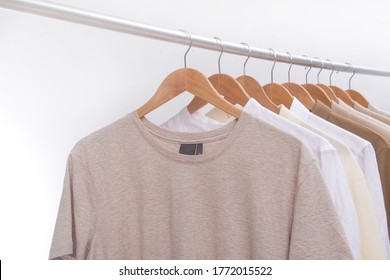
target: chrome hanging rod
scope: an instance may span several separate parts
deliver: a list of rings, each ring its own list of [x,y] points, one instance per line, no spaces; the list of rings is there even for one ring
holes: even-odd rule
[[[125,19],[64,5],[47,1],[27,0],[0,0],[0,7],[39,15],[72,22],[139,36],[166,41],[178,44],[189,45],[188,39],[185,33],[179,30],[173,30],[132,21]],[[300,55],[291,55],[287,53],[275,52],[276,56],[276,61],[281,62],[305,66],[309,66],[337,71],[380,76],[390,76],[390,71],[365,67],[354,65],[354,70],[351,64],[326,61],[327,60],[312,59],[312,64],[310,58]],[[191,34],[192,40],[192,46],[209,50],[220,51],[220,46],[216,44],[214,39]],[[247,47],[239,43],[224,42],[224,53],[229,53],[238,55],[247,56],[248,52]],[[251,58],[256,58],[275,61],[275,55],[268,49],[264,49],[256,48],[251,46]]]

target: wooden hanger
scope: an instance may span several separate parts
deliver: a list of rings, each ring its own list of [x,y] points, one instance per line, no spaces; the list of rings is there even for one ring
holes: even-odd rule
[[[184,63],[185,67],[177,70],[168,75],[160,85],[155,94],[141,107],[137,111],[138,116],[141,118],[150,112],[159,107],[180,94],[187,91],[233,116],[239,118],[242,110],[225,100],[216,90],[206,76],[197,70],[190,68],[186,68],[186,56],[192,45],[192,40],[190,34],[186,32],[186,34],[190,39],[190,45],[184,56]]]
[[[273,112],[277,114],[279,114],[280,110],[278,106],[271,101],[268,97],[258,81],[252,77],[245,74],[246,72],[246,64],[250,57],[251,53],[251,49],[249,45],[245,43],[240,43],[247,46],[249,54],[245,62],[244,61],[243,71],[243,75],[239,77],[236,79],[245,90],[248,94],[248,95],[256,100],[259,104]]]
[[[351,89],[346,90],[346,91],[351,98],[355,101],[361,105],[366,108],[368,108],[369,103],[367,99],[359,92],[355,90]]]
[[[295,97],[309,110],[311,111],[314,107],[315,103],[315,101],[310,95],[306,89],[300,85],[299,84],[290,82],[290,73],[292,66],[292,55],[288,52],[286,53],[290,55],[290,62],[291,60],[290,66],[288,72],[288,82],[283,84],[282,85]]]
[[[295,97],[309,110],[311,111],[314,107],[315,103],[315,101],[309,93],[307,89],[306,89],[302,86],[296,83],[288,82],[289,83],[284,83],[283,86]]]
[[[263,88],[270,100],[277,105],[278,105],[282,104],[288,108],[290,108],[293,101],[293,97],[289,91],[283,86],[281,84],[273,83],[273,72],[276,62],[276,54],[274,50],[272,49],[268,49],[273,52],[274,58],[274,63],[271,70],[271,83],[267,84]]]
[[[331,100],[337,103],[339,102],[339,98],[335,95],[334,91],[328,86],[324,84],[321,84],[320,81],[319,76],[323,69],[324,63],[321,59],[317,57],[321,62],[321,68],[317,75],[317,86],[324,90],[324,91]],[[334,70],[334,62],[333,64],[333,70],[331,74],[330,75],[330,81],[331,79],[331,75],[333,74]],[[332,62],[328,59],[326,59],[326,60]]]
[[[334,64],[332,61],[333,67],[333,69],[329,77],[329,82],[330,86],[329,86],[335,94],[337,98],[341,100],[350,106],[353,107],[353,100],[348,96],[347,92],[340,88],[341,87],[334,86],[333,87],[331,78],[334,72]],[[327,61],[329,61],[331,62],[328,58]]]
[[[250,76],[246,75],[242,75],[236,79],[245,90],[248,94],[248,95],[256,100],[259,104],[273,112],[277,114],[278,115],[280,110],[278,106],[269,99],[266,93],[257,80]]]
[[[325,92],[331,100],[337,103],[339,102],[339,99],[334,92],[330,87],[324,84],[317,84],[317,86],[318,86],[325,91]]]
[[[215,74],[207,78],[220,95],[224,97],[224,101],[225,100],[232,104],[239,104],[244,107],[249,100],[250,96],[246,92],[242,86],[232,77],[226,74]],[[197,111],[209,103],[203,99],[197,96],[195,96],[192,100],[187,107],[191,114]]]
[[[293,97],[289,91],[283,86],[279,84],[275,83],[271,83],[264,86],[263,87],[264,90],[271,101],[275,104],[280,105],[282,104],[288,108],[290,108],[293,101]]]
[[[349,89],[347,90],[346,91],[351,98],[355,101],[361,105],[366,108],[368,108],[369,103],[367,99],[359,92],[355,90],[351,89],[351,81],[354,76],[356,71],[354,65],[350,64],[352,63],[346,63],[349,64],[353,67],[353,73],[349,80]]]
[[[314,100],[318,100],[320,101],[329,107],[331,106],[331,100],[323,89],[317,85],[308,83],[308,75],[310,71],[312,68],[312,60],[310,57],[311,64],[309,69],[306,74],[306,84],[303,84],[302,87],[303,87],[307,90],[310,95]],[[305,55],[304,55],[304,56],[308,57]]]
[[[353,105],[353,101],[351,97],[350,97],[346,91],[341,88],[337,86],[330,86],[330,88],[334,91],[335,95],[339,98],[344,102],[349,105],[349,106],[354,107]]]
[[[329,107],[331,106],[331,103],[332,101],[325,92],[322,88],[315,84],[303,84],[302,86],[307,90],[314,100],[318,100],[320,101]]]
[[[232,77],[226,74],[221,74],[220,61],[221,57],[223,53],[223,43],[221,39],[217,37],[213,37],[221,42],[221,52],[218,61],[219,74],[215,74],[209,77],[209,80],[214,87],[220,95],[224,96],[226,100],[232,104],[239,104],[244,107],[249,100],[250,96],[246,92],[242,86]],[[188,110],[191,114],[197,111],[203,107],[208,103],[203,99],[199,97],[195,96],[188,106],[187,105]]]
[[[159,107],[180,94],[187,91],[193,94],[201,100],[211,104],[231,115],[239,119],[241,113],[241,109],[231,104],[222,97],[203,73],[191,68],[183,68],[175,71],[169,75],[164,80],[150,100],[137,110],[138,116],[141,118],[150,112]]]

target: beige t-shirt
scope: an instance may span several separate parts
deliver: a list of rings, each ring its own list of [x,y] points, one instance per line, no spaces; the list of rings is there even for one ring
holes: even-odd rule
[[[351,254],[330,198],[315,161],[302,143],[291,136],[243,112],[240,118],[219,129],[197,133],[172,132],[157,126],[133,112],[78,142],[69,156],[63,192],[50,253],[50,259],[352,259]],[[196,144],[198,155],[188,155],[193,151],[191,144]]]

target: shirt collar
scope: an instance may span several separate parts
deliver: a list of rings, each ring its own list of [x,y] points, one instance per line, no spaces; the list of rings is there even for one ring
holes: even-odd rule
[[[316,115],[321,117],[322,118],[328,119],[331,113],[331,109],[324,104],[320,101],[316,100],[315,104],[312,110],[312,112]]]
[[[338,104],[344,108],[348,109],[352,108],[350,106],[340,99],[339,100]],[[333,100],[332,102],[334,102]]]
[[[297,115],[288,109],[283,105],[281,105],[279,115],[295,123],[300,124],[304,123],[304,121]]]
[[[293,113],[302,120],[307,121],[308,121],[310,115],[310,111],[296,98],[294,96],[290,109],[291,112]]]

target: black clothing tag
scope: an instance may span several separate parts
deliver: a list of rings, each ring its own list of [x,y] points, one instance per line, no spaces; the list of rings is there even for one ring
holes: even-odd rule
[[[198,155],[203,154],[203,143],[199,143],[201,144],[181,144],[180,147],[179,152],[180,154],[189,155]]]

